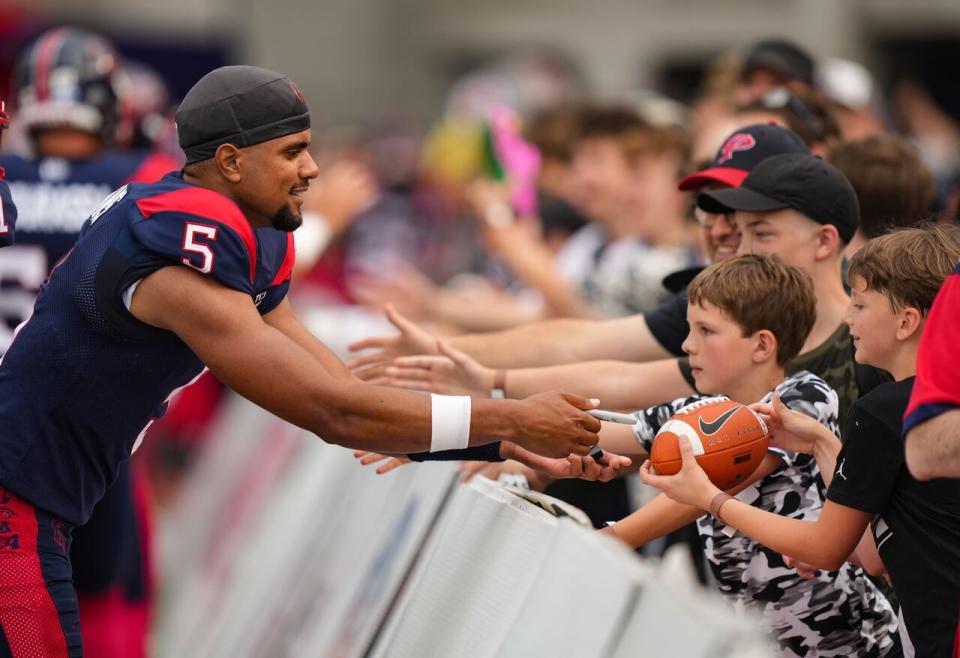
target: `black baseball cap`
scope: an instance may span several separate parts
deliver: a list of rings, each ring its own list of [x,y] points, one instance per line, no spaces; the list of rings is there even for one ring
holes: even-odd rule
[[[803,214],[816,222],[835,226],[841,239],[846,243],[850,241],[859,224],[859,207],[855,191],[850,182],[839,169],[819,158],[808,154],[789,153],[771,157],[758,164],[739,187],[703,192],[697,196],[697,205],[710,213],[730,213],[735,211],[768,212],[790,208]]]
[[[729,136],[717,152],[711,167],[687,176],[679,181],[678,188],[683,191],[698,189],[710,183],[719,183],[729,187],[739,187],[756,165],[769,157],[785,153],[810,153],[809,148],[799,136],[791,130],[772,124],[756,124],[739,129]]]
[[[285,75],[258,67],[239,65],[218,68],[205,75],[190,89],[177,110],[175,118],[179,144],[186,155],[188,164],[211,158],[220,145],[229,143],[242,148],[309,129],[310,125],[309,109],[299,88]]]
[[[782,39],[768,39],[754,43],[746,53],[742,67],[742,78],[759,69],[769,69],[791,80],[799,80],[811,86],[814,84],[814,60],[804,49],[792,42]]]

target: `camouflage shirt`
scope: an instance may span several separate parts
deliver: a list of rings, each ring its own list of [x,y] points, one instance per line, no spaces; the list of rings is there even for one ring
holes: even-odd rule
[[[734,601],[735,605],[750,608],[761,615],[786,656],[886,656],[899,651],[896,616],[888,602],[860,568],[848,563],[835,572],[820,571],[811,581],[800,578],[795,569],[786,567],[781,554],[718,522],[710,515],[704,515],[696,522],[707,560],[722,593]],[[777,450],[784,463],[780,468],[745,489],[737,498],[763,510],[794,519],[816,521],[822,508],[824,492],[816,463],[812,456]],[[838,434],[838,394],[819,377],[806,371],[792,374],[762,399],[769,402],[775,392],[788,407],[814,418]],[[635,435],[648,451],[656,432],[680,408],[700,398],[695,396],[660,405],[636,413]]]

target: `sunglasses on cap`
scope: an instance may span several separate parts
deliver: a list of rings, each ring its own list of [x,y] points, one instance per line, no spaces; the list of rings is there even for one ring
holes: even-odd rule
[[[803,125],[816,142],[824,139],[824,128],[822,123],[798,97],[784,88],[777,88],[768,92],[761,97],[759,103],[767,110],[778,110],[785,109],[791,112]]]

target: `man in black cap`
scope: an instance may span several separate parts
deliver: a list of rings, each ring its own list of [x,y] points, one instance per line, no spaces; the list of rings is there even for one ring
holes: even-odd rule
[[[735,99],[742,104],[749,103],[757,100],[772,89],[783,88],[795,92],[809,92],[814,86],[815,62],[809,53],[797,44],[785,39],[765,39],[752,44],[745,53]]]
[[[815,156],[800,154],[784,154],[767,159],[758,165],[737,189],[705,191],[697,197],[697,205],[706,212],[731,214],[741,238],[738,253],[770,253],[778,255],[787,263],[804,269],[813,279],[817,300],[817,320],[800,356],[789,366],[788,372],[806,369],[819,375],[836,389],[840,399],[840,422],[844,421],[846,411],[857,398],[882,380],[872,368],[858,368],[853,359],[852,339],[847,326],[843,321],[849,301],[841,275],[842,252],[859,225],[859,206],[853,186],[838,168]],[[684,374],[692,383],[692,376],[684,369]]]
[[[297,321],[286,298],[294,257],[291,231],[301,223],[301,196],[318,170],[307,149],[310,143],[309,112],[301,91],[284,75],[250,66],[231,66],[211,71],[190,90],[177,113],[178,132],[189,164],[154,184],[130,184],[111,193],[85,223],[76,245],[51,274],[30,320],[23,325],[0,364],[0,628],[0,655],[79,656],[81,652],[76,596],[70,584],[69,548],[71,527],[84,524],[151,421],[164,413],[169,397],[210,368],[225,384],[266,409],[337,444],[385,452],[446,452],[505,438],[489,457],[511,456],[523,446],[553,458],[588,454],[600,422],[585,412],[593,403],[577,396],[555,392],[524,400],[474,400],[460,396],[433,396],[359,383],[330,351]],[[570,458],[587,470],[601,471],[593,459]],[[624,461],[609,455],[603,463],[612,471]]]
[[[801,218],[811,222],[803,227],[812,230],[814,224],[819,225],[814,236],[811,230],[777,232],[777,238],[789,239],[801,244],[809,240],[808,248],[814,250],[827,240],[849,242],[859,225],[859,208],[856,195],[851,184],[836,167],[817,157],[808,154],[790,153],[772,157],[761,162],[737,188],[707,191],[698,195],[697,204],[704,211],[714,213],[735,213],[734,218],[742,233],[740,251],[747,253],[759,250],[772,239],[772,235],[744,230],[754,226],[764,224],[777,224],[782,217]]]

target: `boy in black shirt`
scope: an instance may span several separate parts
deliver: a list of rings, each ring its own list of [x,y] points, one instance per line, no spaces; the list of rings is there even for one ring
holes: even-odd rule
[[[818,567],[834,570],[853,554],[871,572],[888,573],[901,604],[906,630],[918,656],[948,656],[953,649],[960,585],[960,480],[916,481],[905,468],[901,423],[913,383],[917,350],[924,320],[938,289],[960,257],[960,230],[953,226],[901,230],[869,242],[851,261],[852,301],[846,318],[857,349],[856,360],[890,371],[897,381],[881,385],[852,405],[847,421],[844,445],[818,422],[785,408],[777,399],[772,405],[757,405],[757,410],[768,415],[776,446],[814,454],[829,489],[820,518],[815,522],[783,518],[732,499],[709,482],[685,442],[680,442],[685,464],[678,475],[668,477],[653,475],[648,462],[642,469],[644,482],[663,489],[674,500],[709,510],[720,520],[778,551]],[[863,534],[869,524],[872,533]]]

